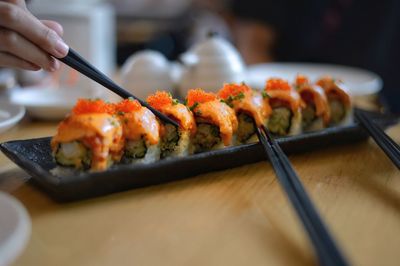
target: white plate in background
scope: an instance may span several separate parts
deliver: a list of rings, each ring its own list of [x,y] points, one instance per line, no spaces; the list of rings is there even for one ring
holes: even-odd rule
[[[353,96],[370,95],[378,92],[382,89],[383,85],[382,79],[376,74],[370,71],[358,68],[339,65],[308,63],[263,63],[265,64],[252,65],[247,68],[246,80],[252,87],[259,88],[264,88],[266,79],[273,77],[278,77],[286,79],[293,83],[296,74],[303,74],[309,77],[313,82],[320,77],[328,75],[334,78],[342,80],[346,85]]]
[[[12,103],[13,103],[25,106],[29,115],[35,118],[46,120],[59,120],[64,118],[71,110],[79,98],[94,98],[98,96],[93,89],[61,88],[56,89],[54,88],[38,88],[34,87],[30,88],[17,89],[13,91],[10,98]]]
[[[18,123],[23,117],[25,113],[25,108],[21,106],[14,104],[13,104],[8,101],[4,99],[0,100],[0,133],[1,133],[9,129]]]
[[[0,192],[0,261],[0,265],[3,266],[10,265],[21,253],[24,249],[29,239],[31,228],[31,222],[27,211],[21,203],[11,196],[3,192]]]

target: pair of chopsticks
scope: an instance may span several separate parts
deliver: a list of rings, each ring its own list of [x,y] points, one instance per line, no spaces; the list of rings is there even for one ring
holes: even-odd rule
[[[395,165],[400,169],[400,146],[392,139],[362,111],[357,109],[355,111],[355,115],[357,119],[363,127],[366,130],[379,146],[386,154]]]
[[[177,127],[179,127],[178,123],[150,106],[149,104],[136,97],[116,84],[109,78],[104,74],[88,62],[81,56],[75,51],[70,47],[68,54],[63,58],[57,58],[62,62],[86,76],[91,79],[102,85],[106,88],[112,91],[118,95],[123,98],[132,98],[139,101],[141,105],[145,106],[155,114],[161,120],[166,123],[169,123]]]
[[[316,252],[320,265],[334,265],[339,266],[348,264],[335,243],[328,230],[324,224],[312,202],[306,192],[300,180],[292,166],[289,160],[275,140],[271,136],[269,132],[263,127],[258,129],[258,136],[272,165],[280,183],[287,195],[308,234]]]

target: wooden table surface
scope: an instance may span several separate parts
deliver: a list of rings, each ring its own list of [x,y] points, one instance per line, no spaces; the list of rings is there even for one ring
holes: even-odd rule
[[[178,182],[125,192],[69,204],[56,203],[30,183],[27,174],[20,170],[4,156],[0,154],[0,190],[9,192],[24,204],[32,218],[32,232],[28,247],[14,264],[31,266],[56,265],[266,265],[315,265],[315,259],[309,242],[278,182],[269,163],[262,162],[233,169],[204,175]],[[290,157],[307,190],[351,263],[355,265],[400,265],[400,173],[371,139],[351,145],[333,147]],[[0,136],[0,141],[53,135],[56,124],[26,121]],[[400,142],[400,124],[387,131],[396,141]]]

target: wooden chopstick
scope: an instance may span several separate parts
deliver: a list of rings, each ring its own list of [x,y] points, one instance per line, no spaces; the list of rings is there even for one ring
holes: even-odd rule
[[[308,234],[313,245],[321,265],[348,265],[344,257],[341,253],[324,224],[312,202],[306,192],[300,180],[287,157],[283,152],[280,147],[265,128],[258,129],[258,135],[261,142],[278,178],[279,181],[286,193]]]
[[[59,58],[57,59],[76,70],[91,79],[102,85],[106,88],[112,91],[118,95],[123,98],[127,98],[131,97],[139,101],[142,105],[146,107],[154,113],[161,120],[166,123],[169,123],[177,127],[179,127],[178,123],[162,113],[153,108],[146,102],[141,100],[119,86],[104,74],[87,61],[75,51],[70,47],[68,54],[63,58]]]
[[[400,169],[400,146],[392,139],[361,110],[355,110],[355,115],[357,119],[363,127],[370,135],[375,141],[378,145],[386,154],[395,165]]]

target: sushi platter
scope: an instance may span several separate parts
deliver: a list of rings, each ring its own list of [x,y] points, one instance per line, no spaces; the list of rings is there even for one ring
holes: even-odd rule
[[[369,136],[354,119],[351,98],[342,83],[329,77],[324,77],[312,84],[306,76],[299,75],[293,84],[283,79],[273,78],[267,80],[264,90],[254,90],[244,83],[234,83],[224,84],[218,93],[207,92],[201,89],[190,89],[183,104],[166,92],[160,91],[147,97],[147,102],[151,107],[174,120],[179,126],[177,127],[157,119],[151,111],[134,99],[126,99],[116,103],[109,103],[99,99],[80,99],[67,117],[59,124],[57,132],[52,138],[46,138],[12,141],[1,144],[0,149],[13,161],[32,176],[36,183],[58,201],[68,201],[104,195],[120,191],[164,183],[186,178],[209,172],[227,169],[264,160],[266,157],[257,136],[257,127],[266,127],[277,139],[286,153],[304,152],[332,145],[351,143],[365,139]],[[384,127],[394,123],[396,119],[377,113],[369,116]]]
[[[259,143],[247,144],[192,155],[186,157],[166,159],[151,164],[133,165],[116,165],[104,172],[86,172],[68,171],[61,175],[54,174],[52,170],[58,165],[53,161],[50,145],[51,137],[35,139],[12,141],[0,144],[0,149],[14,162],[32,176],[34,182],[54,199],[62,202],[79,200],[127,190],[165,183],[192,177],[209,172],[218,171],[265,160],[263,149]],[[330,128],[316,132],[312,132],[294,136],[278,138],[278,140],[286,154],[292,154],[327,148],[329,145],[334,146],[355,143],[367,139],[369,135],[356,123],[348,126]],[[371,112],[370,116],[374,117],[374,121],[384,128],[396,123],[396,119],[390,116]]]

